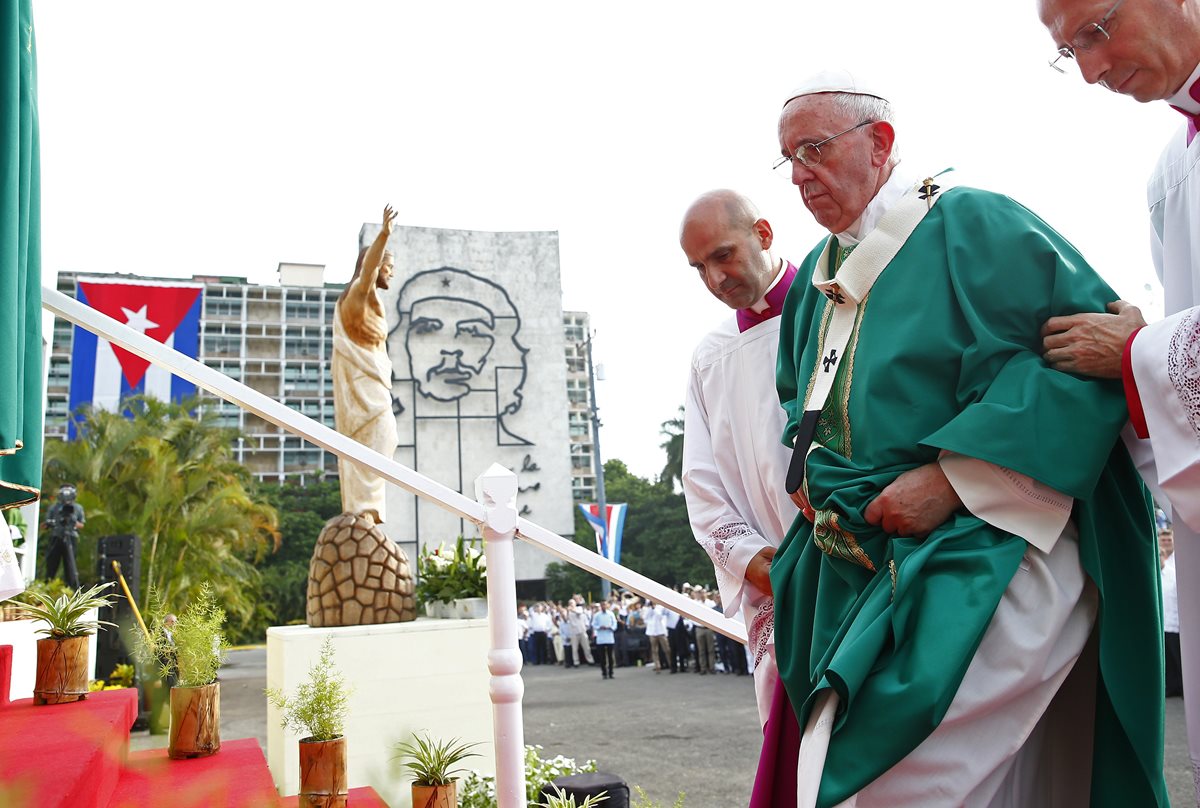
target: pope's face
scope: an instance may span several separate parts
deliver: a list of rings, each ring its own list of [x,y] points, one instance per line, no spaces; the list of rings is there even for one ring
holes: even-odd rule
[[[411,321],[405,338],[410,360],[410,370],[422,395],[442,401],[451,401],[461,398],[470,392],[477,376],[481,374],[494,343],[492,315],[483,307],[461,299],[437,298],[415,302],[411,310]]]
[[[681,232],[681,245],[690,265],[695,268],[711,294],[732,309],[750,308],[764,296],[774,276],[774,265],[768,252],[772,237],[770,226],[762,218],[752,224],[731,225],[721,202],[713,202],[690,212]]]
[[[865,126],[843,134],[820,148],[821,162],[815,166],[804,166],[798,161],[792,160],[792,182],[799,188],[804,205],[822,227],[835,234],[849,229],[859,218],[881,183],[881,171],[890,153],[890,146],[884,152],[873,134],[875,127]],[[789,157],[794,156],[801,145],[817,143],[860,123],[836,105],[829,94],[815,94],[791,100],[784,108],[779,123],[779,138],[782,155]]]
[[[1183,11],[1184,4],[1175,0],[1124,0],[1103,26],[1110,38],[1092,36],[1096,44],[1087,50],[1076,49],[1075,57],[1084,79],[1090,83],[1100,83],[1112,91],[1131,96],[1140,102],[1165,99],[1174,94],[1190,75],[1200,58],[1200,43],[1195,32],[1200,20],[1192,19]],[[1075,43],[1080,32],[1088,29],[1112,11],[1115,0],[1039,0],[1039,15],[1058,48]]]

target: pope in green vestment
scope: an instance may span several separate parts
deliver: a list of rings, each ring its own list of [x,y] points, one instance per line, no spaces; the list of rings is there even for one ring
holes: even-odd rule
[[[1156,546],[1148,496],[1118,436],[1127,416],[1120,383],[1085,379],[1051,370],[1040,356],[1040,325],[1053,315],[1102,310],[1116,296],[1067,241],[1034,214],[1005,196],[961,186],[944,192],[858,305],[857,319],[807,458],[805,484],[816,522],[798,516],[774,560],[775,632],[780,675],[803,728],[815,691],[832,686],[841,700],[820,786],[819,805],[835,805],[858,792],[911,752],[938,726],[1028,546],[1027,542],[961,509],[923,539],[886,534],[863,517],[870,502],[903,472],[937,461],[942,452],[954,452],[1014,470],[1073,498],[1080,562],[1100,596],[1096,630],[1099,652],[1091,804],[1141,807],[1167,804],[1162,765],[1163,672]],[[833,303],[809,282],[826,246],[823,241],[804,262],[783,310],[777,383],[788,421],[784,442],[791,447],[799,431],[807,392],[824,354],[822,341]]]

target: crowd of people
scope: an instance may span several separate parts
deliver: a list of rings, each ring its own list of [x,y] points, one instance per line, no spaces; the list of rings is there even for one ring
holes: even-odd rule
[[[590,602],[579,593],[562,602],[540,601],[518,606],[519,645],[526,665],[557,665],[568,668],[586,665],[599,667],[603,678],[612,679],[616,667],[652,666],[655,672],[745,675],[751,674],[753,662],[744,646],[659,604],[646,601],[631,593],[614,592],[609,598]],[[680,591],[719,613],[721,608],[719,592],[685,583]]]

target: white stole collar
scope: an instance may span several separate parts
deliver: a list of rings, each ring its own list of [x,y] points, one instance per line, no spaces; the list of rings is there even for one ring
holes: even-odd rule
[[[880,218],[878,225],[845,260],[834,279],[828,278],[831,251],[837,248],[837,239],[830,237],[817,261],[812,282],[831,302],[833,311],[825,334],[821,336],[820,351],[796,440],[786,480],[786,490],[792,494],[803,484],[805,460],[811,447],[817,422],[832,389],[838,365],[843,358],[856,322],[858,304],[866,298],[873,285],[932,207],[954,185],[948,171],[917,183],[910,184],[898,202]]]

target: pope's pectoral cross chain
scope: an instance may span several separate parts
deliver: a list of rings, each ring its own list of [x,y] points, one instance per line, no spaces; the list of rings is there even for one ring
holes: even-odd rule
[[[836,363],[838,358],[836,349],[831,349],[828,356],[825,357],[821,360],[824,368],[824,372],[828,373]]]

